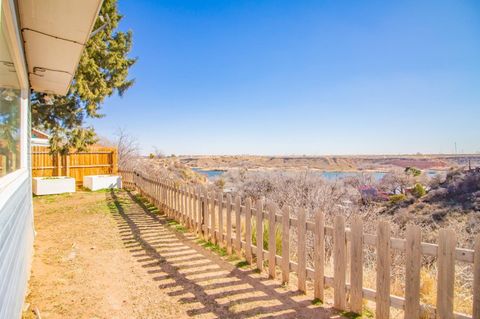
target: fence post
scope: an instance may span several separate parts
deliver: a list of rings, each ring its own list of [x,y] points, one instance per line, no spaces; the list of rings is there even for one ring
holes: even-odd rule
[[[185,188],[186,194],[185,192],[186,202],[186,221],[187,219],[186,226],[189,230],[191,226],[192,217],[191,219],[191,216],[192,211],[191,206],[191,198],[190,187],[188,184]]]
[[[71,154],[67,153],[65,155],[65,174],[66,176],[70,176],[70,155]]]
[[[167,181],[166,183],[167,193],[167,215],[169,219],[171,217],[172,199],[171,182]]]
[[[230,193],[228,193],[226,197],[226,222],[227,226],[226,235],[226,242],[227,252],[229,255],[232,254],[232,242],[231,244],[232,236],[232,208],[232,198]]]
[[[239,257],[241,257],[241,235],[242,231],[241,220],[241,201],[239,196],[237,195],[235,198],[235,223],[236,227],[235,232],[236,237],[235,244],[236,252]]]
[[[154,202],[156,207],[157,205],[157,208],[160,208],[160,198],[159,194],[160,194],[158,190],[158,178],[155,178],[155,181],[153,185],[154,193]]]
[[[196,208],[195,203],[195,190],[193,186],[190,186],[189,189],[189,195],[190,213],[190,228],[194,231],[196,226],[195,221],[195,212]]]
[[[189,207],[189,198],[188,185],[184,185],[182,189],[183,189],[183,193],[184,201],[183,199],[184,205],[183,215],[184,217],[184,224],[186,228],[189,228],[189,216],[190,212]]]
[[[186,226],[187,222],[186,202],[186,194],[185,190],[187,188],[183,185],[180,185],[179,189],[180,191],[180,220],[182,225]]]
[[[322,211],[318,210],[315,215],[315,226],[314,261],[314,298],[319,300],[324,301],[324,272],[325,250],[325,222],[324,215]]]
[[[345,224],[345,220],[343,216],[337,215],[334,221],[334,308],[341,310],[346,310],[346,295],[345,291],[346,275],[346,243]]]
[[[406,254],[405,299],[405,318],[420,318],[420,279],[421,257],[421,230],[419,226],[407,225],[406,232],[406,245],[405,243]]]
[[[245,227],[246,239],[245,237],[246,244],[245,251],[246,259],[249,264],[252,264],[252,234],[251,229],[252,225],[251,214],[251,199],[247,198],[245,202]]]
[[[362,313],[362,302],[363,294],[362,290],[363,280],[363,223],[360,216],[354,216],[352,220],[351,226],[350,257],[351,255],[350,288],[350,310],[355,313],[360,314]]]
[[[180,185],[179,184],[175,186],[176,200],[176,218],[174,218],[178,221],[176,222],[180,222],[181,220],[181,203],[180,199],[181,199],[180,189]]]
[[[209,199],[207,190],[205,188],[204,192],[203,209],[203,222],[202,229],[204,224],[205,228],[204,231],[204,237],[207,242],[209,239],[210,234],[209,221]]]
[[[256,233],[257,259],[257,267],[259,271],[263,271],[263,199],[258,199],[256,203]]]
[[[165,207],[166,205],[166,194],[165,189],[166,191],[165,183],[162,179],[161,184],[161,189],[162,193],[161,198],[162,202],[162,206],[164,210],[165,213],[166,211]]]
[[[179,189],[180,191],[180,221],[183,226],[187,227],[187,217],[188,211],[187,202],[186,187],[185,185],[181,185]]]
[[[62,168],[61,161],[62,161],[60,153],[61,152],[57,152],[56,155],[57,173],[56,171],[57,176],[61,176],[61,166]]]
[[[202,208],[203,208],[201,197],[201,193],[200,186],[197,186],[196,189],[196,214],[196,232],[199,236],[203,234],[201,229],[203,212]]]
[[[269,256],[268,254],[269,277],[273,279],[276,277],[276,259],[275,261],[276,255],[276,220],[275,222],[276,207],[271,202],[267,206],[269,213],[269,239],[268,246]]]
[[[117,173],[118,175],[118,151],[116,148],[112,151],[111,158],[112,164],[111,162],[112,168],[112,174],[116,175]]]
[[[178,209],[179,205],[179,201],[178,186],[174,183],[176,182],[172,182],[173,184],[173,215],[172,217],[173,219],[178,221],[179,219]]]
[[[390,266],[391,262],[390,247],[390,227],[389,223],[385,221],[378,222],[377,235],[377,266],[376,271],[377,275],[376,284],[376,318],[381,319],[388,319],[390,312]]]
[[[173,219],[178,221],[179,219],[179,197],[178,186],[173,181],[173,201],[174,199],[173,206],[173,215],[172,217]]]
[[[298,239],[297,237],[298,245],[298,249],[297,253],[298,257],[298,269],[297,273],[298,277],[298,290],[304,293],[306,292],[306,242],[305,238],[306,232],[306,222],[305,211],[303,208],[299,208],[297,216],[297,229]]]
[[[224,247],[224,243],[223,239],[224,239],[223,233],[224,229],[223,203],[223,193],[221,192],[219,192],[218,197],[218,242],[220,246],[220,247]]]
[[[190,188],[187,184],[185,187],[184,185],[185,208],[185,225],[187,229],[190,228],[191,219],[190,216],[191,212],[190,205]]]
[[[210,223],[211,241],[213,244],[217,244],[216,225],[216,217],[215,210],[216,212],[215,197],[215,193],[213,192],[211,193],[210,204],[210,219],[211,217]]]
[[[453,318],[454,278],[455,276],[455,259],[456,239],[455,232],[450,229],[441,229],[439,232],[438,247],[438,257],[437,262],[438,266],[437,279],[438,284],[437,287],[437,315],[439,319],[447,319]]]
[[[289,281],[290,251],[289,247],[290,241],[289,242],[290,225],[290,207],[284,206],[282,210],[283,211],[282,222],[282,261],[281,259],[282,267],[281,265],[282,271],[282,283],[287,285]]]

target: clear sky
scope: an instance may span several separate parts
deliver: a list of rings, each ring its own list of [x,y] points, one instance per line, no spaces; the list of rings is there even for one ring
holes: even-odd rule
[[[145,154],[156,146],[168,154],[309,154],[452,153],[455,141],[459,152],[480,152],[480,0],[387,1],[297,0],[235,1],[217,0],[135,1],[119,0],[119,9],[125,17],[120,28],[133,30],[134,46],[132,53],[139,60],[130,73],[137,83],[122,98],[112,97],[101,108],[107,117],[90,122],[101,136],[112,137],[117,128],[122,127],[138,138]]]

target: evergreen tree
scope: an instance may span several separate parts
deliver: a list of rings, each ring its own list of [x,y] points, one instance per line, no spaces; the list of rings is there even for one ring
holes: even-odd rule
[[[60,151],[65,151],[71,148],[79,150],[84,150],[90,145],[97,141],[93,127],[83,127],[86,118],[99,118],[103,116],[99,111],[102,103],[108,97],[116,93],[122,96],[126,90],[132,86],[135,81],[127,79],[129,69],[137,60],[128,56],[132,46],[132,31],[122,32],[117,30],[119,22],[122,18],[117,9],[117,0],[104,0],[101,10],[93,29],[99,31],[93,34],[87,43],[82,55],[72,84],[66,96],[51,96],[41,93],[33,93],[31,97],[32,117],[32,126],[51,133],[51,148],[53,152]]]

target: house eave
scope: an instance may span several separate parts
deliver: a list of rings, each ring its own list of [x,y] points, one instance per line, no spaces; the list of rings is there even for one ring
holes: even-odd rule
[[[35,91],[58,95],[66,95],[71,85],[82,54],[93,28],[102,4],[102,0],[84,0],[80,1],[74,0],[23,0],[18,2],[19,9],[20,23],[24,45],[28,71],[28,76],[31,88]]]

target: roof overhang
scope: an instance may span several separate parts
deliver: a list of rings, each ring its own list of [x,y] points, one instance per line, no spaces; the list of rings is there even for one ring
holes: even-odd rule
[[[71,84],[82,53],[91,33],[102,4],[102,0],[23,0],[18,2],[21,28],[23,37],[30,84],[33,90],[51,94],[66,95]]]

